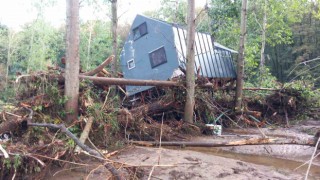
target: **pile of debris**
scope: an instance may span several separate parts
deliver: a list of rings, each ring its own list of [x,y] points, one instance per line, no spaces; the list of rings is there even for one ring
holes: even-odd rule
[[[61,158],[70,161],[75,158],[73,150],[76,140],[70,141],[71,134],[78,136],[86,129],[87,124],[92,123],[91,132],[87,138],[90,143],[88,152],[93,152],[93,155],[98,155],[99,149],[109,149],[116,144],[122,144],[128,142],[128,140],[169,141],[185,139],[192,135],[200,135],[207,132],[206,124],[221,124],[224,128],[238,126],[244,127],[253,126],[264,126],[268,124],[286,124],[297,115],[306,108],[304,99],[300,92],[293,89],[284,89],[275,91],[264,99],[245,98],[243,111],[239,114],[233,112],[234,98],[233,85],[232,81],[219,81],[214,79],[198,78],[198,86],[204,86],[196,89],[195,102],[194,125],[183,122],[183,113],[186,91],[183,85],[185,80],[183,76],[177,77],[172,81],[167,82],[175,85],[171,87],[165,86],[158,86],[130,97],[126,96],[122,85],[127,82],[118,83],[116,90],[110,87],[110,79],[114,82],[115,78],[107,78],[111,75],[103,68],[111,61],[109,57],[105,62],[92,71],[80,75],[82,79],[88,79],[93,81],[82,81],[80,89],[79,105],[80,120],[75,122],[68,127],[60,126],[63,122],[65,98],[63,94],[64,85],[60,70],[51,68],[49,72],[17,77],[16,83],[18,106],[14,109],[2,112],[0,130],[0,135],[13,137],[10,145],[6,146],[6,150],[10,152],[12,156],[7,169],[3,168],[0,171],[0,178],[11,178],[16,175],[16,171],[27,171],[33,173],[46,169],[57,159]],[[23,159],[17,168],[15,164],[16,155]],[[33,127],[26,131],[28,126],[41,126],[46,128]],[[43,177],[45,173],[36,175]],[[113,171],[112,166],[107,168]],[[57,133],[60,131],[66,135]],[[103,82],[108,81],[107,85]]]

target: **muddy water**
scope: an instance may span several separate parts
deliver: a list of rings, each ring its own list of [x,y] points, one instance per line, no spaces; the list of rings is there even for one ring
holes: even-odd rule
[[[289,160],[278,158],[267,156],[260,155],[244,154],[238,153],[222,150],[218,148],[196,147],[187,147],[183,149],[210,154],[227,158],[235,159],[250,163],[268,166],[271,166],[277,169],[281,169],[293,171],[299,166],[304,163],[291,160]],[[320,179],[320,166],[317,166],[313,165],[310,170],[309,177],[309,179]],[[307,165],[303,166],[295,171],[302,174],[305,174],[307,170]]]

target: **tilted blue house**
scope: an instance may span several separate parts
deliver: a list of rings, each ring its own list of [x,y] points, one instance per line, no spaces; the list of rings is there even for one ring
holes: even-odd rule
[[[146,17],[141,15],[137,15],[132,25],[128,36],[120,55],[120,63],[124,77],[124,78],[129,79],[158,80],[167,80],[183,73],[180,68],[185,69],[186,59],[186,39],[187,33],[185,29],[176,25],[162,21]],[[210,78],[235,78],[236,74],[232,59],[232,53],[237,53],[235,51],[221,45],[221,44],[214,42],[213,38],[208,34],[197,32],[195,36],[195,74],[199,69],[199,75]],[[151,86],[126,86],[127,95],[133,95],[151,88]]]

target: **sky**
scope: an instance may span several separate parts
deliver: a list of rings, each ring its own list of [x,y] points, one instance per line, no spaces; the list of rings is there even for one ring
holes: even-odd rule
[[[14,29],[20,29],[23,24],[30,22],[37,18],[37,10],[32,4],[38,0],[0,0],[0,23]],[[119,4],[118,11],[118,15],[121,16],[119,23],[130,23],[134,18],[137,14],[141,14],[146,11],[157,10],[160,6],[160,0],[118,0]],[[62,25],[65,21],[66,13],[66,0],[55,0],[57,1],[53,6],[45,8],[44,15],[45,19],[53,25],[57,27]],[[98,19],[109,18],[105,14],[97,13],[96,7],[80,7],[80,18],[84,21],[92,19]],[[196,4],[196,7],[204,7],[207,0],[195,0]],[[107,7],[99,6],[98,8],[102,8],[102,12],[107,11]],[[174,5],[175,0],[172,0]]]

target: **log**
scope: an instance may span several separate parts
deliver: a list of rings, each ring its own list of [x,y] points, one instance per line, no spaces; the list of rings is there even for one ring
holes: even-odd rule
[[[88,119],[88,120],[82,133],[81,134],[79,141],[82,143],[86,143],[85,142],[87,139],[89,135],[89,133],[91,129],[94,118],[91,115]],[[77,145],[74,151],[74,152],[79,153],[80,153],[80,147]]]
[[[281,89],[267,88],[261,88],[249,87],[245,87],[247,88],[243,88],[243,90],[258,91],[262,90],[269,91],[281,91]]]
[[[79,78],[81,79],[85,79],[93,81],[95,83],[102,85],[122,85],[141,86],[154,86],[173,87],[179,87],[184,86],[184,84],[180,82],[173,81],[155,80],[150,80],[132,79],[116,78],[102,77],[98,77],[86,76],[80,73]],[[256,91],[260,90],[275,91],[280,91],[280,89],[264,88],[243,88],[243,90],[249,90]],[[211,83],[207,83],[205,84],[195,86],[198,88],[212,88],[215,86]]]
[[[268,138],[250,138],[252,139],[248,139],[233,141],[212,142],[187,142],[175,141],[161,142],[161,146],[170,146],[191,147],[222,147],[233,146],[254,145],[266,145],[266,144],[270,145],[274,145],[276,144],[281,145],[288,144],[295,145],[299,145],[314,146],[315,142],[313,138],[311,139],[306,140],[288,139],[284,139],[272,138],[274,139]],[[133,145],[146,146],[159,146],[160,144],[159,142],[139,141],[130,141]]]
[[[87,76],[93,74],[88,72],[89,73],[80,74],[79,77],[80,79],[89,80],[96,84],[101,85],[121,85],[142,86],[154,86],[173,87],[182,87],[185,85],[181,82],[174,81],[156,80],[151,80],[131,79],[117,78],[103,77]],[[61,75],[49,74],[48,77],[50,79],[56,79],[60,82],[64,82],[64,74],[62,73]],[[280,91],[280,89],[264,88],[243,88],[243,90],[247,90],[256,91],[260,90],[271,91]],[[205,83],[207,84],[197,85],[196,88],[213,88],[215,84],[209,83]],[[218,90],[224,90],[227,88],[221,88]],[[235,90],[234,88],[230,90]]]
[[[108,65],[113,60],[114,56],[115,55],[112,55],[109,57],[102,63],[96,68],[88,72],[82,73],[82,75],[88,76],[92,76],[98,73],[104,69],[104,67]]]
[[[169,110],[173,108],[175,104],[174,102],[164,102],[160,100],[161,101],[154,102],[150,104],[143,105],[130,110],[130,113],[133,114],[137,114],[148,115],[158,113],[164,112]]]
[[[95,84],[106,85],[123,85],[142,86],[162,86],[166,87],[175,86],[181,86],[182,84],[178,82],[169,81],[151,80],[142,80],[130,79],[118,78],[100,77],[87,76],[83,75],[79,75],[80,80],[81,79],[90,80],[94,82]]]

